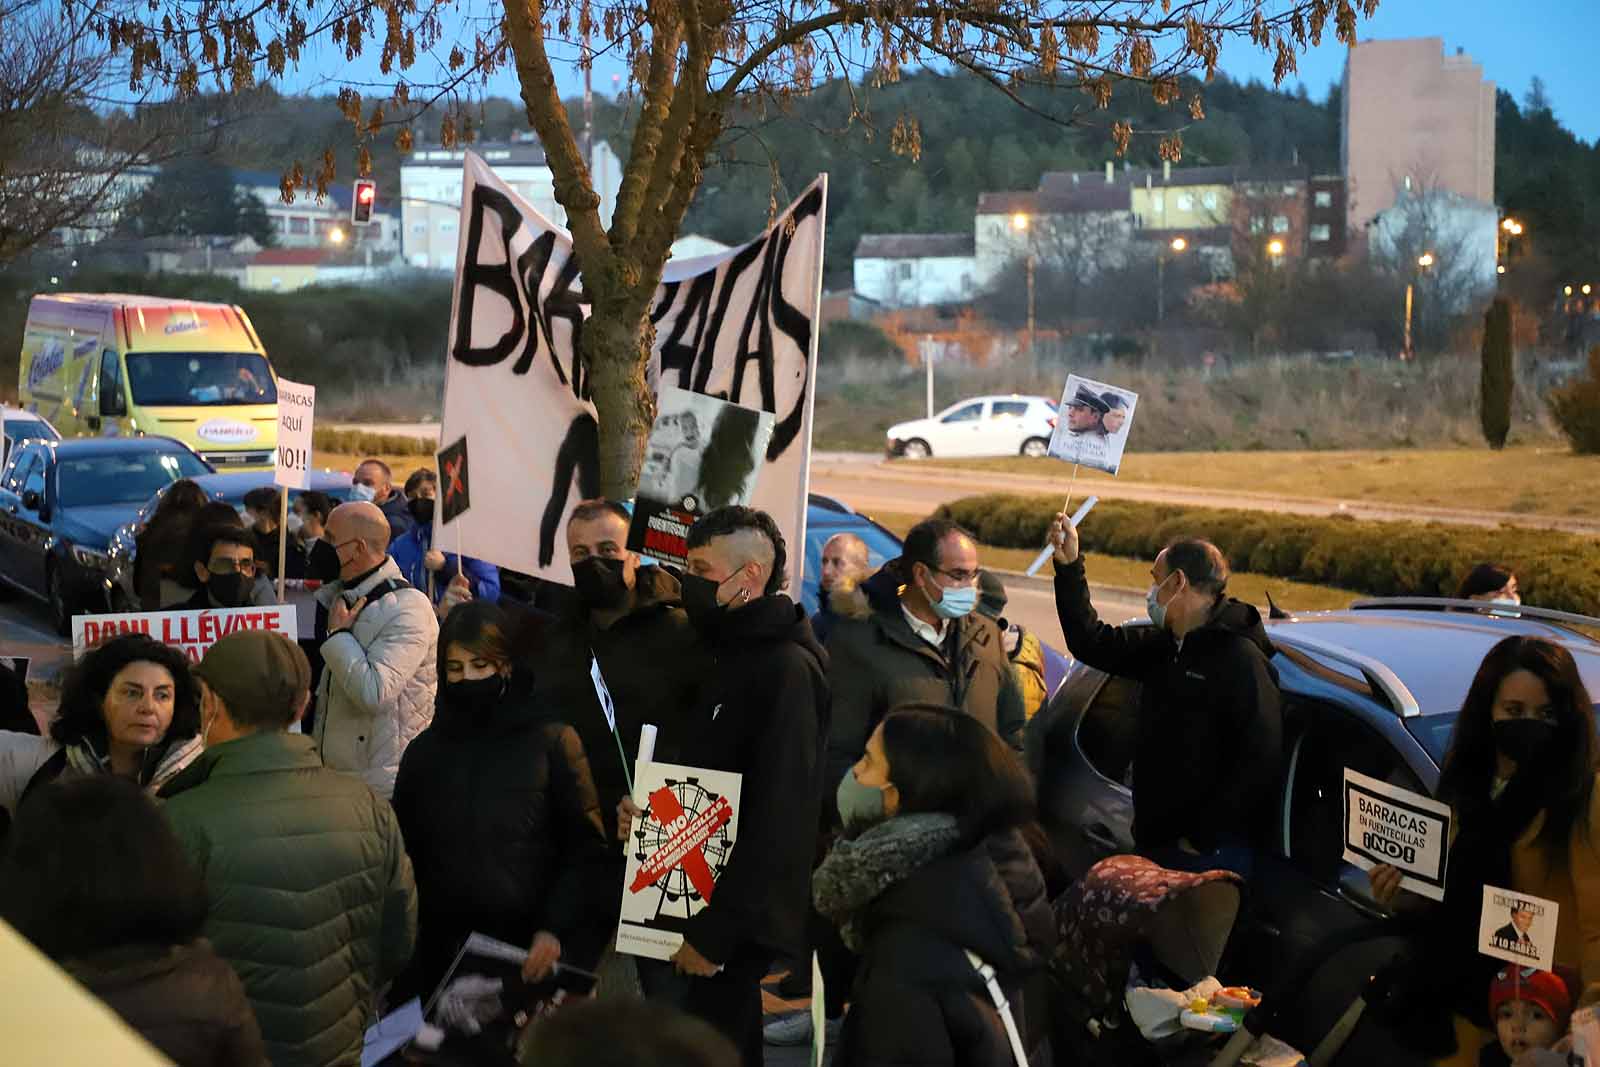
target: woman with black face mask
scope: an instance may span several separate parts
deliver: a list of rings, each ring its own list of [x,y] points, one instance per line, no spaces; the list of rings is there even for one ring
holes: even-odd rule
[[[1431,915],[1422,956],[1440,998],[1434,1006],[1440,1032],[1453,1028],[1443,1017],[1454,1011],[1455,1054],[1441,1063],[1477,1064],[1480,1048],[1493,1039],[1483,997],[1500,962],[1475,954],[1484,885],[1503,887],[1559,903],[1555,963],[1581,970],[1584,1004],[1600,1002],[1600,791],[1595,788],[1600,759],[1593,705],[1570,651],[1556,644],[1531,637],[1511,637],[1497,644],[1484,660],[1469,690],[1443,767],[1438,794],[1455,813],[1444,901]],[[1400,873],[1390,866],[1372,870],[1373,894],[1386,905],[1398,895]],[[1444,1044],[1448,1032],[1431,1035]]]
[[[529,696],[531,678],[512,669],[505,616],[496,605],[476,601],[455,609],[442,625],[439,640],[439,688],[434,722],[409,745],[400,765],[393,802],[415,870],[419,901],[417,952],[404,982],[406,995],[431,995],[469,934],[477,932],[530,949],[524,972],[532,981],[544,976],[558,959],[591,971],[612,933],[622,871],[606,844],[595,788],[581,740],[569,726],[540,715]]]

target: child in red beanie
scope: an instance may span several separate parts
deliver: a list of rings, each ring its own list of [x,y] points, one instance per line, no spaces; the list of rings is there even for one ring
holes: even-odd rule
[[[1490,1018],[1495,1028],[1499,1043],[1487,1045],[1480,1056],[1480,1067],[1506,1067],[1531,1050],[1550,1049],[1566,1037],[1572,1013],[1572,998],[1569,985],[1560,974],[1528,968],[1507,967],[1498,973],[1491,986],[1489,997]]]

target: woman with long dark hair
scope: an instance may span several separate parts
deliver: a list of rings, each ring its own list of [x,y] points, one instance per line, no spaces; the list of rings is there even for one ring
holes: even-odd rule
[[[162,495],[153,513],[135,538],[134,584],[142,611],[157,611],[177,605],[188,598],[193,587],[193,577],[188,562],[188,543],[194,519],[208,500],[206,493],[192,480],[185,478],[172,483]]]
[[[197,690],[182,652],[142,634],[123,634],[90,650],[67,674],[57,715],[47,737],[0,731],[0,806],[14,813],[20,800],[32,789],[57,779],[106,774],[132,779],[153,795],[203,751]]]
[[[474,931],[530,949],[525,971],[531,980],[544,976],[558,959],[592,971],[615,927],[620,867],[607,845],[594,784],[581,741],[570,726],[541,715],[529,699],[530,678],[513,670],[506,617],[496,605],[475,600],[453,610],[442,625],[438,645],[439,690],[433,723],[408,746],[400,765],[393,802],[415,871],[419,908],[417,951],[406,983],[409,993],[429,995],[443,977],[467,935]]]
[[[0,916],[180,1067],[265,1067],[267,1061],[260,1030],[239,978],[200,935],[208,908],[203,882],[156,805],[132,783],[102,775],[50,785],[35,791],[21,808],[0,866]]]
[[[1531,637],[1510,637],[1495,646],[1482,663],[1468,693],[1443,766],[1438,796],[1452,807],[1456,832],[1450,848],[1445,901],[1431,916],[1427,969],[1438,977],[1443,1007],[1455,1011],[1456,1055],[1448,1063],[1476,1064],[1479,1050],[1491,1037],[1483,997],[1500,963],[1475,953],[1484,885],[1499,886],[1557,902],[1560,910],[1554,962],[1580,971],[1584,1004],[1600,1002],[1600,791],[1595,787],[1600,765],[1594,706],[1570,652],[1558,644]],[[1399,871],[1381,866],[1371,873],[1375,895],[1386,904],[1398,894]]]
[[[921,1062],[1001,1067],[1013,1063],[1013,1051],[986,983],[969,954],[996,971],[1024,1045],[1032,1045],[1021,1007],[1023,985],[1054,948],[1055,926],[1043,877],[1022,832],[1034,819],[1033,789],[1019,758],[977,720],[948,707],[918,706],[893,710],[871,734],[862,758],[839,784],[837,799],[846,832],[812,877],[816,909],[838,925],[844,941],[860,959],[835,1061],[838,1065]]]

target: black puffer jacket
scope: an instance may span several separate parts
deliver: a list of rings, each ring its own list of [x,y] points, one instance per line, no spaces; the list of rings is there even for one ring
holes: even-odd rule
[[[1281,696],[1271,658],[1274,652],[1255,607],[1230,598],[1219,602],[1208,622],[1179,643],[1165,630],[1147,626],[1114,627],[1100,621],[1091,604],[1082,558],[1067,566],[1056,565],[1055,586],[1058,613],[1068,647],[1076,658],[1101,671],[1141,682],[1138,733],[1134,762],[1135,839],[1142,850],[1172,845],[1184,838],[1201,851],[1214,849],[1219,832],[1249,839],[1270,799],[1282,758]]]
[[[238,976],[204,939],[180,946],[131,945],[64,962],[64,970],[117,1013],[132,1028],[179,1067],[265,1067],[268,1063],[261,1032]]]
[[[592,970],[610,933],[622,876],[620,863],[606,847],[594,787],[581,741],[569,726],[535,716],[527,697],[527,681],[515,678],[506,696],[491,706],[464,713],[440,701],[432,725],[412,742],[402,759],[393,802],[415,870],[419,909],[417,954],[407,981],[409,992],[428,995],[443,976],[467,934],[476,931],[523,947],[541,930],[552,932],[562,943],[564,960]]]
[[[1015,1061],[1006,1031],[988,989],[965,954],[970,950],[995,969],[1025,1044],[1032,1045],[1021,993],[1026,977],[1040,970],[1055,942],[1054,923],[1041,875],[1020,835],[1013,832],[992,838],[977,848],[954,852],[924,865],[879,895],[868,907],[863,925],[865,940],[848,1013],[835,1058],[835,1067],[1014,1067]]]

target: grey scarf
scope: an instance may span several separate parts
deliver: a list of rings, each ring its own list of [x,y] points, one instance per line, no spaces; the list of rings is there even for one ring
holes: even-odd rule
[[[838,925],[846,946],[859,953],[863,946],[859,923],[866,909],[877,897],[927,864],[951,852],[961,837],[955,817],[943,814],[916,814],[892,817],[852,839],[840,839],[813,875],[813,899],[818,911]]]

